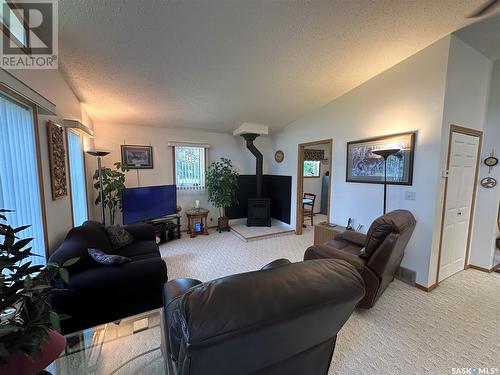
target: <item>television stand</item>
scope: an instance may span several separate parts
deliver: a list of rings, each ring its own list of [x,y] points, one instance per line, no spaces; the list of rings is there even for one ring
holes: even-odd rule
[[[153,225],[155,233],[160,239],[160,244],[164,243],[175,238],[175,235],[179,240],[181,237],[181,228],[180,221],[181,215],[175,214],[156,219],[147,221],[145,222]]]

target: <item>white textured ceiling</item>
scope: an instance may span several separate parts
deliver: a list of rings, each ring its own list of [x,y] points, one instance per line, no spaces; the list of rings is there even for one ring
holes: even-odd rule
[[[483,0],[394,0],[360,1],[213,0],[159,1],[117,0],[60,0],[59,5],[61,63],[63,71],[94,122],[106,122],[171,127],[187,127],[230,131],[243,122],[268,124],[274,132],[308,112],[316,109],[444,36],[470,22],[463,17],[481,4]]]
[[[488,18],[460,30],[456,32],[456,35],[489,58],[493,60],[497,60],[500,59],[500,14]]]

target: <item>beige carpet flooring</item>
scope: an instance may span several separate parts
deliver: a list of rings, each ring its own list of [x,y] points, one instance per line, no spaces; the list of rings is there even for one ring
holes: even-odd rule
[[[355,312],[340,333],[329,374],[452,374],[452,368],[500,368],[500,274],[466,270],[446,280],[430,294],[396,280],[389,287],[373,309]],[[186,236],[161,246],[161,253],[168,266],[169,278],[190,277],[207,280],[236,273],[259,269],[263,265],[277,258],[287,258],[293,261],[300,261],[306,248],[312,244],[312,229],[309,225],[302,236],[286,236],[245,243],[230,233],[216,233],[191,239]],[[320,215],[316,220],[325,220]]]

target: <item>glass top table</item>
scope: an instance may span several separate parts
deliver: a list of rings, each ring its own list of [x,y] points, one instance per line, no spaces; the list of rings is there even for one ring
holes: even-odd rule
[[[138,374],[142,373],[167,375],[164,359],[163,340],[161,309],[157,309],[117,321],[105,324],[67,335],[67,345],[60,357],[46,369],[52,374],[67,375],[91,374],[102,375]]]

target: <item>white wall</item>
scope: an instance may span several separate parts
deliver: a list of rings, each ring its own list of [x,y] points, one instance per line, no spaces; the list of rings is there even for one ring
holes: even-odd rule
[[[484,128],[492,68],[492,61],[454,35],[451,36],[445,99],[443,114],[443,123],[441,137],[440,170],[446,170],[449,141],[449,133],[451,124],[479,130]],[[433,285],[436,281],[442,213],[445,189],[445,179],[440,177],[435,216],[436,217],[429,270],[428,285]],[[474,220],[472,239],[474,239],[476,228],[483,224],[478,220]],[[481,217],[480,210],[476,208],[476,218]]]
[[[57,116],[49,116],[39,115],[38,122],[43,179],[44,197],[46,212],[46,228],[48,236],[49,253],[55,250],[68,232],[72,227],[72,216],[70,196],[69,195],[61,199],[52,201],[47,130],[46,124],[48,120],[52,120],[56,122],[60,122],[64,119],[74,119],[82,121],[82,110],[80,102],[61,74],[56,70],[11,70],[9,72],[28,86],[36,91],[56,105]],[[84,121],[88,127],[92,128],[92,122],[87,115]]]
[[[376,136],[407,131],[417,131],[413,186],[388,186],[388,209],[406,208],[416,215],[417,225],[413,236],[408,246],[402,265],[416,271],[418,284],[427,285],[428,271],[439,171],[439,157],[446,77],[450,37],[446,37],[318,110],[305,116],[273,136],[273,150],[282,149],[285,153],[284,163],[273,165],[273,174],[293,174],[292,201],[292,223],[295,223],[297,144],[324,138],[333,138],[333,171],[332,175],[331,218],[333,222],[344,224],[350,216],[354,219],[356,225],[360,223],[365,225],[365,230],[382,212],[383,191],[381,185],[346,183],[346,142]],[[404,201],[404,191],[416,191],[416,201]]]
[[[479,180],[488,176],[494,177],[499,183],[495,188],[487,189],[478,186],[476,205],[476,214],[469,263],[483,268],[490,269],[494,266],[495,239],[500,236],[500,232],[497,225],[497,217],[499,208],[500,196],[500,166],[491,169],[490,174],[488,167],[484,165],[483,160],[494,150],[496,158],[500,158],[500,59],[494,65],[491,82],[489,101],[484,130],[483,147],[481,158],[481,164],[479,176]]]
[[[320,178],[304,178],[303,187],[304,192],[312,193],[316,195],[316,198],[314,210],[315,213],[319,213],[321,208],[321,203],[323,178],[328,170],[328,163],[323,164],[323,161],[320,165]],[[325,154],[325,159],[331,159],[331,151],[329,145],[320,145],[322,144],[313,146],[307,148],[312,149],[324,150]]]
[[[208,151],[208,163],[218,160],[222,157],[230,158],[240,174],[255,174],[255,158],[246,147],[243,138],[224,133],[210,132],[193,129],[175,129],[156,127],[135,126],[99,123],[94,123],[96,148],[102,148],[111,150],[111,154],[102,159],[105,166],[112,166],[113,162],[121,161],[120,145],[127,144],[152,145],[153,151],[154,169],[144,170],[132,170],[126,173],[126,187],[132,187],[168,184],[172,184],[174,180],[173,171],[173,158],[172,149],[167,143],[175,141],[184,142],[207,143],[211,145]],[[199,199],[201,205],[210,209],[209,220],[209,225],[216,225],[219,211],[208,203],[206,191],[178,191],[178,203],[184,211],[194,206],[194,200]],[[271,143],[269,137],[260,137],[254,142],[264,156],[264,173],[268,173],[270,156]],[[86,165],[91,171],[95,170],[96,164],[95,159]],[[99,217],[98,211],[94,210],[95,219]],[[185,226],[185,215],[183,215],[183,226]]]

